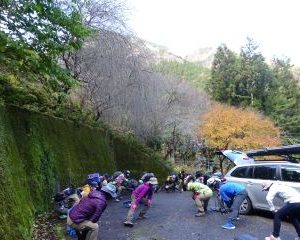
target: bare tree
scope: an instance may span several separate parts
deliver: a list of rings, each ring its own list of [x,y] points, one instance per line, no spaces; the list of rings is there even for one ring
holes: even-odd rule
[[[61,7],[67,12],[75,9],[79,12],[81,17],[84,24],[95,31],[95,36],[93,33],[91,37],[92,39],[100,33],[105,35],[105,32],[124,34],[129,34],[129,32],[126,23],[126,16],[128,12],[126,5],[126,1],[120,0],[60,0],[59,3]],[[75,79],[80,80],[79,75],[81,71],[81,58],[77,52],[67,52],[63,54],[62,59],[66,68],[70,71]]]
[[[76,9],[80,13],[83,23],[87,26],[96,30],[107,30],[116,32],[121,33],[127,32],[126,17],[129,12],[126,5],[126,0],[58,0],[61,7],[67,12],[71,9]]]
[[[185,134],[191,134],[197,124],[199,114],[205,109],[208,100],[205,94],[193,89],[189,83],[180,81],[173,77],[160,74],[154,71],[152,67],[155,61],[155,57],[146,47],[143,42],[133,37],[124,37],[123,35],[111,32],[101,31],[97,37],[88,42],[82,51],[78,55],[81,60],[80,68],[81,68],[80,80],[82,84],[81,93],[81,102],[92,108],[98,118],[133,131],[140,138],[146,141],[151,138],[162,135],[166,128],[171,128],[176,124],[176,130],[181,131]]]
[[[76,95],[83,107],[91,109],[95,116],[96,121],[100,119],[114,125],[133,132],[138,137],[145,142],[155,138],[165,138],[169,143],[169,151],[174,154],[178,145],[183,142],[178,138],[189,135],[191,139],[196,137],[195,129],[198,124],[199,116],[206,108],[209,101],[205,93],[197,91],[187,82],[156,72],[152,67],[157,61],[156,56],[149,50],[144,42],[135,37],[126,30],[123,12],[125,8],[123,2],[108,0],[76,0],[76,7],[80,12],[83,18],[83,22],[97,31],[84,45],[78,53],[67,53],[63,57],[66,66],[80,82],[80,86],[76,90]],[[68,4],[70,0],[63,0]]]

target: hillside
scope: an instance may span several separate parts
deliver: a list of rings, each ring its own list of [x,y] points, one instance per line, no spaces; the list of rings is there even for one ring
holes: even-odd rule
[[[215,51],[213,48],[208,47],[199,49],[193,53],[184,57],[179,56],[173,53],[163,46],[148,42],[145,43],[154,56],[156,60],[156,69],[161,72],[168,75],[172,75],[181,80],[189,82],[196,88],[201,90],[205,89],[206,84],[210,76],[210,69],[213,59]]]
[[[186,58],[189,61],[195,63],[197,63],[204,67],[209,68],[210,68],[214,57],[215,52],[216,54],[216,49],[211,47],[207,47],[203,48],[200,48],[193,53],[188,55]]]
[[[166,47],[154,43],[148,42],[146,42],[146,45],[152,52],[158,60],[159,61],[176,61],[180,63],[182,63],[186,61],[199,65],[206,68],[210,68],[211,66],[216,49],[215,49],[211,47],[206,47],[200,48],[192,53],[185,56],[180,56],[173,53]]]
[[[5,240],[22,239],[27,240],[31,239],[33,221],[36,215],[52,209],[51,199],[55,192],[71,185],[80,186],[86,178],[87,174],[95,172],[106,173],[112,173],[117,170],[130,169],[135,177],[145,170],[154,172],[161,181],[168,174],[169,168],[154,152],[138,143],[131,137],[123,137],[107,129],[92,128],[87,126],[77,125],[71,122],[10,106],[0,106],[0,183],[2,187],[0,195],[1,206],[0,211],[0,239]]]

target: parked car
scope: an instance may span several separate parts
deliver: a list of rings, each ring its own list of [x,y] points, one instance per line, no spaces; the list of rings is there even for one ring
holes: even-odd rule
[[[250,160],[244,155],[253,157],[253,156],[276,155],[280,156],[284,155],[287,160],[290,154],[300,154],[300,145],[293,145],[291,146],[286,146],[275,148],[266,149],[249,151],[248,155],[242,152],[232,151],[229,156],[227,149],[224,155],[237,165],[229,171],[225,176],[226,182],[234,182],[243,184],[246,188],[248,192],[248,197],[242,204],[240,210],[240,214],[249,214],[253,209],[268,210],[269,212],[269,206],[266,200],[267,191],[262,191],[262,183],[268,180],[281,183],[281,184],[293,187],[300,192],[300,163],[291,163],[287,161],[265,161],[259,162],[252,158]],[[274,201],[275,206],[279,207],[283,205],[283,203],[279,198],[275,198]],[[240,158],[239,162],[234,158]]]
[[[267,191],[262,191],[262,183],[268,180],[281,183],[295,188],[300,192],[300,165],[292,163],[284,162],[275,162],[271,163],[263,163],[237,166],[230,170],[225,176],[226,181],[231,182],[242,183],[246,188],[248,192],[248,198],[242,203],[240,211],[241,211],[241,214],[247,214],[253,209],[269,210],[269,206],[266,200]],[[275,206],[279,207],[283,204],[282,201],[277,198],[274,199]]]

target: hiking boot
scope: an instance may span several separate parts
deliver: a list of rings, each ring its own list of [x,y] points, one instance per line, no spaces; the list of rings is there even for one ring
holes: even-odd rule
[[[235,229],[235,225],[231,222],[233,221],[227,221],[222,227],[222,228],[227,229]]]
[[[264,240],[280,240],[280,237],[277,237],[277,238],[272,235],[269,236],[264,238],[266,239]]]
[[[131,227],[135,226],[134,225],[131,221],[125,221],[123,224],[126,226]]]
[[[195,217],[200,217],[205,216],[205,212],[199,212],[195,214]]]

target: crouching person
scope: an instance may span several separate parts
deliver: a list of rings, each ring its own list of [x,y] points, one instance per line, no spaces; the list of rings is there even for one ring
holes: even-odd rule
[[[192,197],[195,202],[198,212],[194,215],[197,217],[199,217],[204,216],[207,211],[207,209],[208,203],[213,194],[213,192],[209,187],[202,183],[193,180],[195,179],[191,176],[186,180],[188,182],[187,186],[187,190],[194,192]]]
[[[103,186],[99,192],[96,188],[92,186],[91,192],[76,205],[70,210],[67,220],[67,224],[79,232],[87,231],[87,234],[85,240],[97,240],[98,232],[98,221],[100,217],[106,208],[107,204],[107,200],[112,197],[115,198],[116,196],[116,189],[114,185],[108,184],[107,186]]]
[[[154,185],[158,184],[157,179],[158,178],[147,176],[146,176],[144,180],[144,183],[134,190],[131,196],[131,206],[128,212],[128,214],[125,222],[124,223],[125,226],[133,227],[133,222],[134,214],[139,206],[140,202],[143,202],[143,206],[139,214],[139,219],[144,219],[145,215],[149,208],[152,202],[152,198],[154,190],[153,187]]]

